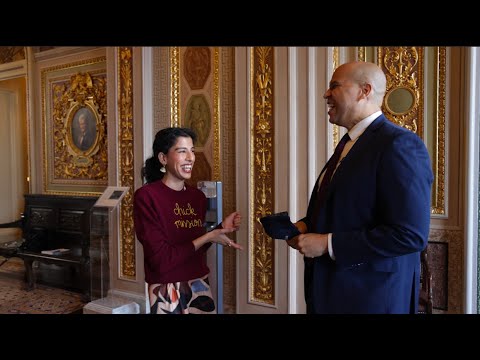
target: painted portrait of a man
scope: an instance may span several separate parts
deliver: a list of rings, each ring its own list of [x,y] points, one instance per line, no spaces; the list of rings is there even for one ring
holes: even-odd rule
[[[86,151],[94,145],[96,137],[96,123],[95,118],[93,114],[89,108],[83,107],[76,112],[73,119],[72,124],[72,137],[74,145],[81,151]]]

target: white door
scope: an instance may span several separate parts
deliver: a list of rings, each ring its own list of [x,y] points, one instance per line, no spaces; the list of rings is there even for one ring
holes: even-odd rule
[[[28,192],[27,171],[27,147],[26,124],[26,86],[25,77],[6,80],[0,82],[0,199],[0,223],[7,223],[19,219],[22,211],[24,202],[23,197],[24,193]],[[20,235],[20,229],[0,229],[0,242],[5,242],[18,239]]]

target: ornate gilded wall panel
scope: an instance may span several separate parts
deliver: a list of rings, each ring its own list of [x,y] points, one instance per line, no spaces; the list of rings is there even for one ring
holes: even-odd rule
[[[170,83],[171,85],[171,93],[170,97],[171,103],[171,126],[176,127],[180,126],[180,103],[179,105],[180,96],[180,48],[176,47],[170,47],[170,61],[171,67],[170,71],[171,79]]]
[[[446,47],[436,47],[431,49],[430,53],[434,54],[427,59],[428,67],[433,69],[433,80],[432,89],[434,89],[433,98],[428,109],[427,116],[427,146],[431,155],[434,175],[434,182],[432,188],[432,214],[439,215],[446,215],[445,192],[446,166],[445,168],[446,148],[446,143],[445,139],[446,135]]]
[[[43,144],[43,184],[45,193],[80,195],[100,194],[108,183],[108,156],[106,109],[106,80],[105,57],[42,69],[41,73]]]
[[[118,116],[119,122],[118,126],[119,182],[119,186],[128,186],[129,189],[122,201],[120,209],[120,278],[135,279],[136,272],[135,267],[135,237],[133,223],[133,207],[134,173],[135,166],[133,153],[134,145],[133,128],[134,124],[133,119],[133,59],[131,47],[120,47],[118,53],[118,71],[117,78],[118,86]]]
[[[195,186],[198,180],[211,180],[222,181],[223,187],[223,205],[224,215],[228,214],[235,210],[235,145],[234,70],[234,48],[194,47],[168,48],[169,64],[160,62],[158,66],[162,72],[171,74],[169,83],[171,115],[169,124],[157,126],[156,120],[156,130],[166,126],[183,126],[192,128],[200,137],[195,145],[196,151],[196,163],[192,177],[187,183]],[[236,254],[233,249],[223,249],[224,269],[224,313],[233,313],[235,309],[236,264],[235,260]],[[160,49],[154,51],[156,57],[160,57],[164,50]],[[234,238],[234,234],[229,235]]]
[[[276,303],[275,295],[274,252],[274,240],[265,234],[259,219],[264,216],[272,213],[274,206],[274,164],[273,160],[274,148],[274,123],[273,102],[274,96],[273,92],[274,66],[273,47],[257,47],[252,49],[250,56],[251,60],[250,79],[251,93],[250,116],[252,120],[250,159],[251,166],[250,173],[251,192],[250,197],[250,219],[249,223],[250,229],[249,234],[254,237],[249,240],[249,267],[250,271],[249,292],[249,301],[258,302],[272,305]]]
[[[196,154],[201,156],[208,166],[201,169],[196,165],[191,179],[187,182],[194,187],[201,180],[220,180],[220,142],[219,109],[219,49],[206,47],[182,47],[170,49],[172,111],[171,126],[182,126],[192,128],[198,136],[195,145]]]
[[[378,47],[378,64],[385,73],[387,80],[387,87],[382,110],[388,118],[399,125],[408,129],[416,133],[423,138],[423,131],[424,119],[423,115],[424,93],[424,81],[423,76],[424,70],[424,63],[423,48],[419,47]]]
[[[332,60],[332,75],[335,70],[340,64],[340,60],[339,49],[338,47],[333,47]],[[339,127],[338,125],[333,125],[332,133],[333,137],[333,145],[331,151],[332,155],[333,153],[335,148],[338,143],[340,138],[340,134]]]
[[[220,64],[218,65],[220,84],[220,95],[218,101],[218,105],[213,107],[219,109],[219,131],[220,135],[219,142],[218,162],[222,164],[220,171],[220,175],[223,185],[223,204],[224,214],[229,214],[237,209],[236,204],[236,167],[235,132],[235,52],[233,47],[221,47],[219,57]],[[224,269],[224,313],[235,313],[236,305],[236,261],[237,251],[231,248],[227,248],[223,250]],[[236,233],[230,234],[232,239],[236,239]],[[214,160],[216,164],[218,160]]]
[[[434,181],[432,188],[432,202],[431,211],[432,215],[446,216],[445,197],[445,159],[446,155],[445,140],[446,100],[446,47],[378,47],[376,57],[374,47],[357,47],[357,60],[375,62],[381,66],[387,77],[387,90],[382,109],[388,118],[400,125],[415,132],[424,140],[431,156]]]

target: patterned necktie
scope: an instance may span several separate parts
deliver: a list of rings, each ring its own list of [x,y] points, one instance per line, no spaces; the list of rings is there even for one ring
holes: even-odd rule
[[[348,133],[346,133],[337,145],[335,149],[334,153],[328,162],[327,167],[320,185],[318,188],[318,193],[317,200],[318,208],[325,200],[326,196],[328,187],[333,174],[335,170],[341,154],[344,148],[346,143],[350,140]]]

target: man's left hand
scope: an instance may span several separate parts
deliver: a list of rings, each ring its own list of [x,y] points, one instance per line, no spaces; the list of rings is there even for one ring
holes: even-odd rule
[[[289,245],[296,249],[306,257],[308,258],[312,258],[324,255],[326,253],[328,253],[328,234],[306,233],[298,236],[287,241]]]

